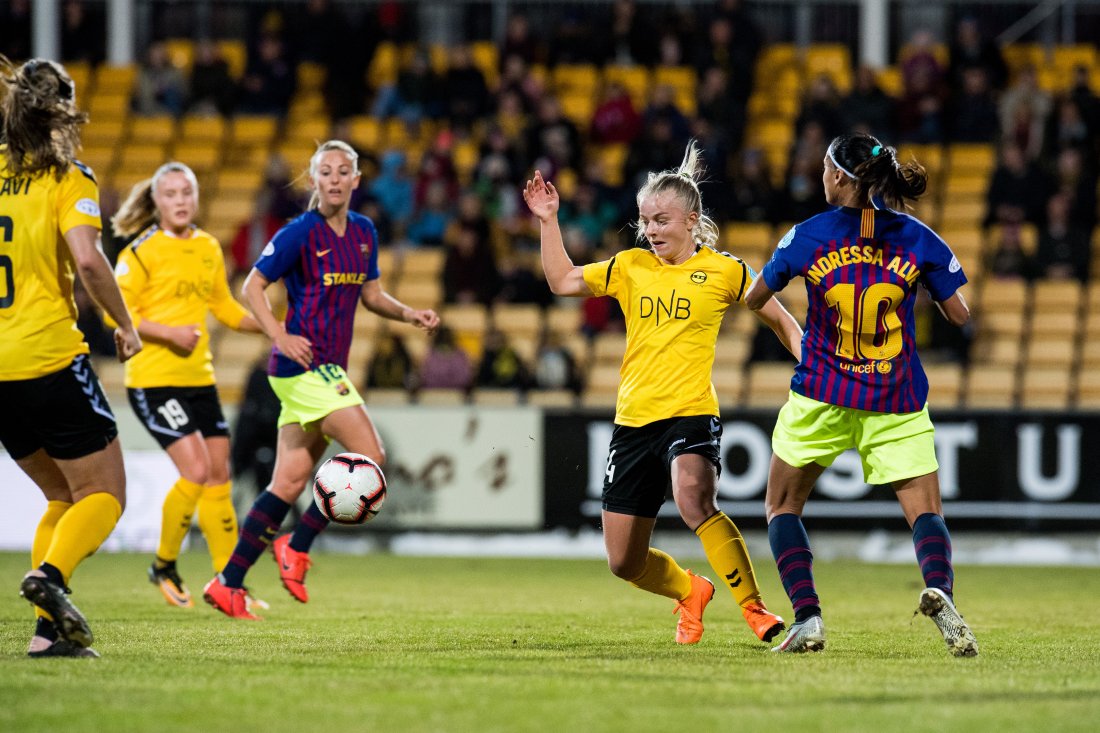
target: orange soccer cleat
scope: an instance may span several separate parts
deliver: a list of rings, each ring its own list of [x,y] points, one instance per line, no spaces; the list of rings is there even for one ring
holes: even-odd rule
[[[299,552],[289,547],[290,535],[284,535],[275,540],[272,544],[272,550],[279,569],[279,574],[283,585],[292,596],[302,604],[309,601],[308,591],[305,585],[305,576],[311,565],[311,559],[308,553]]]
[[[779,616],[768,611],[761,600],[750,602],[741,608],[744,618],[758,638],[764,642],[769,642],[786,628],[784,620]]]
[[[714,587],[711,581],[688,570],[692,587],[691,592],[687,599],[678,602],[674,613],[679,613],[679,620],[677,625],[676,642],[680,644],[694,644],[699,642],[704,631],[702,620],[704,609],[711,600],[714,594]]]
[[[215,576],[203,589],[203,597],[206,602],[229,617],[250,620],[263,620],[260,616],[253,614],[250,609],[251,600],[245,588],[231,588],[223,584],[219,576]]]
[[[168,604],[180,607],[189,608],[194,605],[189,591],[179,575],[174,560],[163,567],[157,567],[156,561],[149,567],[147,572],[150,582],[158,587]]]

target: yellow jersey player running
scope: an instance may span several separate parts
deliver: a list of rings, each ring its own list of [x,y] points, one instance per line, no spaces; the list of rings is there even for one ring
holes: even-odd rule
[[[125,378],[130,404],[151,435],[169,455],[180,474],[164,500],[159,545],[148,575],[170,605],[193,607],[192,598],[175,565],[195,512],[216,572],[227,563],[237,539],[237,521],[231,498],[228,427],[217,392],[206,323],[208,312],[229,328],[259,334],[259,323],[230,295],[221,244],[194,224],[200,189],[193,170],[180,162],[170,162],[159,167],[151,178],[135,185],[111,222],[117,235],[138,237],[120,253],[115,273],[131,315],[147,348],[127,364]]]
[[[114,416],[89,361],[89,348],[76,324],[77,310],[72,293],[77,272],[92,298],[121,325],[114,334],[118,357],[125,362],[143,348],[101,248],[98,186],[92,172],[73,158],[87,114],[77,111],[73,81],[61,65],[35,58],[15,68],[0,55],[0,171],[0,444],[41,490],[48,503],[36,529],[31,552],[32,569],[22,580],[21,595],[34,604],[38,623],[27,654],[33,657],[95,657],[92,632],[83,614],[65,597],[75,568],[101,545],[116,525],[125,504],[125,475]]]
[[[718,227],[704,214],[698,185],[699,151],[691,142],[679,169],[650,175],[637,195],[639,239],[649,247],[626,250],[606,261],[575,267],[565,250],[557,218],[559,199],[556,189],[537,172],[524,188],[524,199],[541,224],[541,255],[548,283],[555,294],[572,296],[607,295],[617,299],[625,315],[627,347],[620,373],[614,431],[607,457],[602,504],[603,533],[611,572],[641,589],[676,600],[679,619],[675,641],[682,644],[696,644],[703,635],[702,613],[715,592],[711,580],[680,567],[672,557],[650,546],[652,532],[669,484],[680,515],[699,537],[710,564],[730,592],[757,638],[768,642],[785,628],[783,620],[765,608],[743,538],[734,523],[716,505],[722,427],[711,377],[718,330],[729,305],[740,303],[755,274],[741,259],[717,251]],[[758,314],[798,359],[802,329],[774,298]]]

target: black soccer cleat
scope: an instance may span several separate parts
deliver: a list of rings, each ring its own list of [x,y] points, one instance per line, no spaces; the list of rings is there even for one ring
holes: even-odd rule
[[[61,638],[69,641],[82,648],[90,647],[93,640],[93,634],[84,616],[67,598],[64,589],[50,582],[45,576],[28,573],[22,580],[20,594],[24,598],[48,613],[53,619]]]

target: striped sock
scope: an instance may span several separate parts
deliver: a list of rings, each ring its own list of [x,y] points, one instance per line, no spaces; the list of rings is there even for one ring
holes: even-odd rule
[[[258,496],[241,527],[240,535],[233,553],[221,574],[223,584],[232,588],[243,588],[245,575],[273,539],[290,508],[289,504],[269,491],[264,491]]]
[[[951,560],[952,551],[950,537],[944,521],[940,514],[926,513],[919,516],[913,523],[913,539],[917,559],[926,587],[936,588],[942,591],[949,597],[953,597],[953,568]]]
[[[776,562],[781,581],[792,603],[796,622],[801,622],[821,613],[820,604],[813,579],[812,564],[813,559],[807,534],[799,516],[794,514],[781,514],[773,517],[768,526],[769,540]]]
[[[310,501],[309,508],[302,515],[289,541],[289,547],[298,552],[308,553],[314,540],[328,525],[329,521],[321,512],[314,503]]]

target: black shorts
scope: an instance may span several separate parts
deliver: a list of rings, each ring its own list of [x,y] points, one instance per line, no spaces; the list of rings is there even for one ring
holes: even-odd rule
[[[148,431],[162,448],[166,448],[177,440],[197,431],[205,438],[229,435],[228,424],[223,414],[216,388],[212,385],[199,387],[128,388],[128,395],[131,406]]]
[[[722,423],[716,416],[702,415],[664,419],[639,427],[615,426],[609,448],[603,488],[603,508],[608,511],[635,516],[655,518],[669,491],[671,464],[674,458],[682,454],[696,454],[704,456],[720,471],[720,440],[722,433]]]
[[[87,355],[78,355],[69,366],[47,375],[26,380],[0,381],[0,442],[14,459],[21,459],[43,448],[51,458],[66,460],[77,459],[100,451],[107,447],[118,435],[115,418]]]

